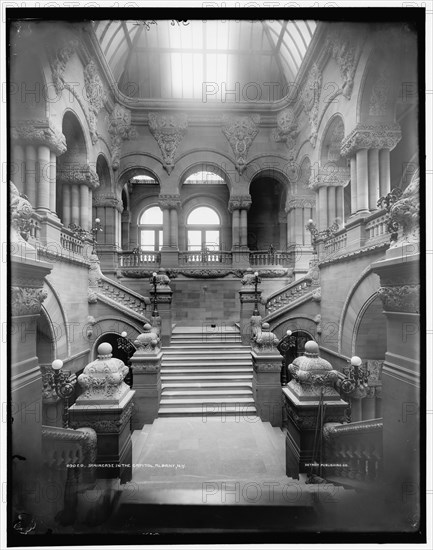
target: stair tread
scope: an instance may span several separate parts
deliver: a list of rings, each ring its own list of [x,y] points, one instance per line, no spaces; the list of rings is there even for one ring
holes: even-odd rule
[[[239,386],[252,388],[252,382],[242,382],[241,384],[237,382],[190,382],[192,383],[184,382],[185,383],[180,382],[174,383],[167,382],[162,385],[162,389],[169,388],[189,388],[193,389],[210,388],[235,388]]]
[[[223,388],[219,390],[188,391],[186,389],[182,391],[174,390],[166,390],[164,388],[160,398],[173,395],[177,396],[196,395],[198,396],[203,395],[221,395],[221,393],[227,391]],[[225,393],[227,396],[235,394],[238,395],[252,395],[251,389],[249,390],[231,390],[230,394]]]
[[[161,398],[160,404],[162,405],[166,404],[171,405],[179,403],[179,404],[198,403],[196,402],[203,403],[249,403],[254,402],[252,395],[249,397],[230,397],[228,396],[218,397],[218,399],[209,397],[210,398],[201,398],[200,400],[194,399],[167,399]]]
[[[193,406],[189,407],[184,407],[160,408],[158,415],[165,414],[176,414],[178,413],[180,417],[189,413],[202,414],[205,412],[209,417],[212,413],[212,411],[203,411],[203,407],[196,407]],[[240,411],[238,407],[232,406],[228,406],[224,408],[223,412],[226,414],[231,412],[239,414],[247,412],[256,413],[256,408],[252,405],[246,405]],[[216,416],[222,412],[220,411],[215,411],[214,413]]]
[[[229,380],[231,379],[249,380],[251,381],[252,377],[251,375],[243,374],[239,374],[237,375],[232,373],[230,374],[222,375],[212,374],[210,373],[205,379],[220,379]],[[165,376],[161,373],[161,380],[203,380],[204,378],[202,376],[198,376],[192,375],[188,373],[184,376],[179,376],[179,372],[177,371],[170,374],[169,372],[170,376]]]

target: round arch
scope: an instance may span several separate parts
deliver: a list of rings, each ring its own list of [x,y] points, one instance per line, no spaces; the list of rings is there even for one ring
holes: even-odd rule
[[[55,358],[64,360],[71,356],[69,328],[67,317],[58,294],[50,282],[46,278],[44,284],[44,289],[47,293],[47,297],[44,301],[43,305],[43,309],[50,325],[51,332],[54,339],[54,354]]]
[[[386,320],[383,311],[383,304],[377,292],[375,292],[366,301],[360,311],[355,321],[352,344],[353,355],[357,355],[364,360],[379,360],[384,359],[387,347],[387,341]]]
[[[116,334],[119,338],[122,332],[127,332],[127,339],[134,342],[138,335],[142,333],[142,329],[138,323],[134,323],[121,317],[101,317],[91,328],[92,335],[91,333],[89,340],[91,348],[91,356],[93,361],[97,356],[97,347],[103,340],[104,335],[109,334]]]
[[[100,192],[105,192],[113,190],[113,181],[111,177],[111,173],[108,161],[104,153],[100,152],[97,157],[96,162],[96,171],[99,177],[100,185],[96,191],[96,195]]]
[[[279,339],[283,338],[287,331],[287,330],[291,330],[293,332],[297,331],[301,331],[307,333],[311,338],[311,339],[316,341],[316,329],[317,325],[312,317],[299,315],[301,316],[294,316],[288,317],[278,322],[274,325],[271,320],[270,324],[271,326],[271,331],[274,332]]]
[[[185,180],[191,175],[195,173],[200,171],[213,173],[221,177],[224,181],[226,186],[229,187],[227,183],[227,175],[225,171],[219,166],[213,162],[203,162],[199,164],[194,164],[190,166],[181,174],[180,181],[180,189],[184,184]]]

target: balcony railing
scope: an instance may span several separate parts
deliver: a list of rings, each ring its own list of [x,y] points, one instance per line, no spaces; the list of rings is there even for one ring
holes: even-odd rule
[[[325,242],[324,249],[324,253],[325,257],[329,256],[333,254],[337,253],[341,250],[347,248],[347,233],[345,229],[342,229],[331,237]]]
[[[383,211],[379,211],[372,217],[367,221],[365,226],[366,236],[367,241],[376,240],[380,240],[380,237],[385,236],[385,238],[389,239],[390,235],[387,229],[387,224],[388,216]]]
[[[295,254],[287,252],[279,251],[272,252],[266,251],[255,251],[250,253],[250,266],[271,266],[288,267],[293,265],[294,255]]]
[[[160,264],[160,253],[152,251],[144,251],[132,252],[128,251],[119,253],[119,264],[121,268],[135,267],[146,266],[158,267]]]
[[[184,251],[179,253],[179,265],[184,266],[208,266],[232,265],[232,253],[227,251]]]

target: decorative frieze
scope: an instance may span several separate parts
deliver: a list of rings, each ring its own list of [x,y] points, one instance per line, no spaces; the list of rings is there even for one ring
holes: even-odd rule
[[[236,167],[239,173],[242,174],[246,167],[248,152],[253,142],[259,131],[258,125],[260,121],[260,115],[255,114],[248,116],[240,116],[236,117],[225,115],[222,118],[222,131],[231,145],[234,155],[235,155]]]
[[[136,133],[135,129],[131,126],[131,111],[118,103],[116,103],[109,117],[108,131],[111,137],[112,153],[111,161],[113,170],[118,170],[120,163],[121,148],[123,141],[132,139],[135,137]]]
[[[11,129],[11,134],[12,140],[19,142],[17,143],[36,145],[34,146],[43,145],[49,147],[51,151],[57,155],[57,156],[63,154],[67,150],[65,137],[60,131],[53,127],[50,121],[46,119],[34,119],[30,120],[26,120],[16,121]]]
[[[319,107],[322,85],[322,72],[316,64],[313,64],[301,94],[301,99],[304,111],[306,112],[309,118],[311,129],[309,140],[313,147],[315,147],[318,133],[318,125]]]
[[[74,185],[85,185],[94,190],[98,188],[100,184],[99,176],[96,171],[92,169],[89,165],[81,167],[72,164],[68,167],[67,165],[58,170],[56,176],[57,180],[63,184]]]
[[[292,150],[295,146],[297,137],[299,134],[298,125],[293,108],[287,108],[277,114],[277,128],[273,129],[272,136],[276,142],[285,142],[289,150]]]
[[[42,303],[47,297],[47,291],[42,288],[27,288],[12,286],[11,289],[11,299],[12,315],[18,316],[19,315],[32,315],[40,313]]]
[[[419,313],[420,305],[420,301],[419,297],[420,293],[420,284],[406,284],[406,285],[386,287],[379,287],[378,294],[386,311],[399,311],[415,313]]]
[[[164,113],[159,112],[155,113],[149,113],[148,117],[149,121],[149,127],[150,131],[157,142],[163,157],[163,165],[168,174],[172,172],[175,162],[174,162],[176,151],[186,132],[188,125],[188,119],[186,114],[182,113]]]
[[[252,202],[251,195],[247,195],[243,196],[231,196],[229,201],[228,208],[230,212],[241,209],[249,210],[252,204]]]
[[[162,210],[167,209],[175,209],[179,210],[181,205],[181,202],[180,195],[174,194],[160,194],[158,197],[158,204],[159,206]]]
[[[351,156],[361,149],[389,149],[391,152],[399,142],[402,136],[399,124],[395,123],[387,124],[358,124],[347,137],[343,140],[341,148],[341,157]]]
[[[92,420],[89,414],[82,418],[73,420],[70,422],[70,426],[75,429],[85,427],[93,429],[97,434],[102,433],[119,433],[123,430],[123,426],[129,422],[131,418],[134,405],[133,401],[131,400],[119,416],[116,408],[113,413],[106,415],[107,414],[98,413],[102,419],[105,415],[109,418],[98,420]]]

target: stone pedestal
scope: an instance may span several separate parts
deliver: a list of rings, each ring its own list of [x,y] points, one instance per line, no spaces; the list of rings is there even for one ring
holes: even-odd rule
[[[126,483],[132,479],[132,451],[131,428],[131,417],[134,404],[133,399],[135,391],[129,390],[123,399],[116,405],[75,403],[70,409],[70,424],[72,428],[88,427],[94,429],[97,434],[97,440],[96,477],[105,479],[120,478],[120,483]]]
[[[246,286],[239,291],[240,301],[240,327],[242,343],[244,345],[250,345],[251,341],[251,318],[253,314],[255,300],[254,287]],[[261,290],[257,291],[258,305],[259,307],[261,296]]]
[[[161,340],[161,345],[166,346],[170,345],[172,330],[172,298],[173,292],[170,286],[169,287],[170,280],[166,274],[165,269],[160,268],[156,276],[157,285],[156,286],[156,298],[157,308],[159,315],[158,323],[159,327],[158,335]],[[154,296],[154,289],[153,280],[151,277],[151,285],[150,294],[153,310]]]
[[[51,250],[58,252],[60,252],[60,236],[62,225],[57,215],[53,213],[49,212],[41,219],[41,224],[40,241],[42,245],[47,246]]]
[[[262,353],[258,353],[251,351],[254,369],[252,386],[255,403],[258,414],[262,421],[269,422],[274,426],[282,427],[282,400],[280,376],[281,366],[281,356],[278,352]]]
[[[157,418],[160,403],[161,389],[161,385],[160,370],[162,354],[160,350],[150,353],[143,353],[138,350],[131,358],[131,366],[133,374],[133,388],[135,392],[134,402],[135,404],[132,419],[132,430],[141,430],[145,424],[151,424]]]
[[[131,421],[134,391],[123,381],[129,370],[120,359],[113,358],[111,353],[112,349],[111,345],[103,342],[98,348],[98,358],[85,367],[82,374],[78,377],[78,383],[83,389],[83,393],[77,398],[76,402],[70,409],[70,424],[72,428],[91,427],[97,434],[97,478],[120,478],[121,484],[131,480],[132,474],[132,454]]]
[[[299,473],[305,473],[310,471],[310,464],[319,458],[320,450],[314,446],[317,431],[317,441],[322,429],[318,422],[320,403],[323,403],[323,422],[343,422],[345,418],[345,412],[349,404],[343,401],[333,385],[338,379],[338,372],[333,370],[331,364],[318,356],[319,347],[316,342],[310,341],[305,344],[304,355],[295,359],[288,367],[289,371],[293,378],[282,390],[284,399],[284,425],[286,437],[286,475],[299,480]]]

